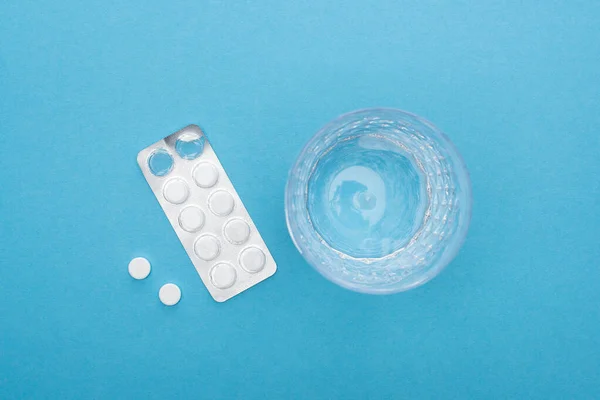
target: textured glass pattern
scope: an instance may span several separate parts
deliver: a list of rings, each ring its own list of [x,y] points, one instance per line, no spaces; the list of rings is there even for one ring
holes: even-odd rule
[[[307,261],[328,279],[346,288],[367,293],[391,293],[405,290],[421,285],[439,273],[454,257],[465,239],[471,215],[471,188],[468,173],[460,155],[447,137],[428,121],[403,111],[391,109],[369,109],[346,114],[331,122],[310,139],[292,167],[286,188],[285,205],[288,228],[295,245]]]

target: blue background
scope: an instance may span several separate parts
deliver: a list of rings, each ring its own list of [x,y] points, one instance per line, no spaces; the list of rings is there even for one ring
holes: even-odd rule
[[[600,398],[600,158],[600,3],[596,1],[256,1],[161,1],[31,2],[4,0],[0,5],[0,365],[0,399],[37,398],[211,398],[374,398],[582,398]],[[416,290],[383,298],[358,294],[334,286],[311,269],[296,252],[284,224],[283,194],[287,171],[304,142],[320,127],[341,113],[369,106],[395,106],[426,117],[448,133],[465,158],[473,179],[474,209],[468,240],[457,258],[438,278]],[[135,163],[137,151],[192,122],[203,126],[280,267],[275,277],[222,305],[211,300]],[[158,302],[157,291],[167,280],[179,284],[184,294],[179,306],[168,308]],[[151,277],[139,283],[128,276],[127,262],[140,254],[153,262]]]

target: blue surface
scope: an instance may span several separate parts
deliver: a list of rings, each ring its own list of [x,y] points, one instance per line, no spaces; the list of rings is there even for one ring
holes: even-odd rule
[[[322,2],[79,1],[31,2],[4,0],[0,5],[0,244],[0,398],[123,399],[144,398],[347,398],[582,398],[600,398],[600,243],[600,135],[600,5],[599,1],[450,2],[424,1]],[[292,245],[284,223],[283,192],[287,170],[303,143],[325,123],[342,113],[367,106],[394,106],[425,116],[449,134],[462,153],[472,174],[475,204],[471,229],[461,255],[438,277],[417,291],[377,298],[346,291],[329,283],[305,264]],[[138,150],[190,123],[203,126],[280,267],[275,277],[225,304],[212,302],[136,165]],[[127,274],[127,261],[140,254],[151,258],[154,268],[148,280],[135,282]],[[169,309],[158,303],[157,290],[167,280],[181,285],[182,303]]]

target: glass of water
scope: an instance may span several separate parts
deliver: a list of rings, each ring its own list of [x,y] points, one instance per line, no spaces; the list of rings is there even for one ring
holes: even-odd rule
[[[366,109],[343,115],[322,128],[305,146],[291,169],[286,187],[285,206],[288,229],[296,247],[306,260],[321,274],[338,285],[356,291],[375,294],[395,293],[419,286],[436,276],[456,255],[466,236],[471,214],[471,187],[468,172],[461,157],[449,139],[431,123],[415,115],[397,109]]]

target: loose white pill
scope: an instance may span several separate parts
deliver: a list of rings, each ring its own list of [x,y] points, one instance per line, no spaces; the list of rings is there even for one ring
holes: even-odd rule
[[[233,266],[227,263],[219,263],[212,268],[210,272],[210,278],[215,287],[222,289],[226,289],[230,287],[235,283],[237,276],[235,269]]]
[[[172,306],[178,303],[181,297],[181,292],[180,288],[176,285],[172,283],[167,283],[160,288],[159,293],[159,299],[163,304],[168,306]]]
[[[231,194],[224,190],[219,190],[210,195],[208,200],[208,204],[211,211],[215,214],[219,216],[225,216],[229,215],[232,211],[234,207],[234,200]]]
[[[225,224],[224,230],[225,238],[233,244],[242,244],[246,242],[250,234],[250,228],[248,224],[244,220],[240,219],[232,219]]]
[[[151,268],[150,262],[146,259],[142,257],[136,257],[129,262],[128,269],[130,275],[135,279],[140,280],[144,279],[150,274]]]
[[[264,266],[266,261],[266,257],[263,251],[256,247],[249,247],[244,249],[240,255],[240,264],[243,269],[251,273],[255,273],[261,271]]]
[[[214,186],[218,179],[219,175],[218,171],[214,165],[210,163],[206,162],[200,162],[194,169],[192,173],[193,178],[196,183],[199,187],[205,188],[209,188]]]
[[[165,185],[163,190],[163,194],[166,200],[173,204],[179,204],[184,203],[187,199],[189,195],[189,190],[187,184],[181,179],[176,178],[168,181]]]
[[[215,259],[219,255],[220,251],[220,245],[218,240],[216,237],[207,234],[199,237],[194,244],[194,251],[197,256],[203,260],[208,261]]]
[[[185,231],[190,232],[196,232],[200,230],[203,226],[205,221],[205,215],[203,211],[199,208],[194,206],[188,206],[182,210],[178,218],[179,224]]]

